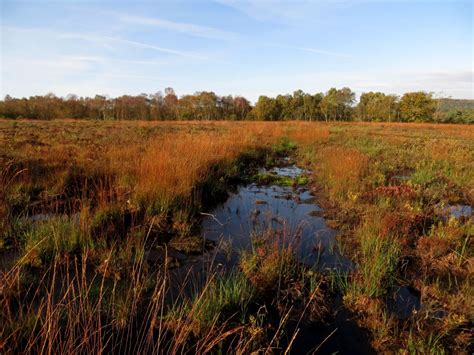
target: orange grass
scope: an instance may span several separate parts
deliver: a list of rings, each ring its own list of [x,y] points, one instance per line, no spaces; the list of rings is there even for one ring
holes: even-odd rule
[[[341,146],[333,146],[324,148],[320,153],[321,158],[318,162],[318,166],[314,167],[321,173],[320,178],[326,182],[329,194],[333,199],[351,199],[355,198],[360,189],[360,183],[368,169],[368,164],[369,160],[367,156],[353,148],[348,148]]]
[[[354,282],[368,283],[377,262],[396,255],[391,250],[379,252],[378,234],[362,229],[373,224],[383,227],[383,234],[393,234],[397,253],[400,260],[410,252],[416,259],[412,267],[424,266],[404,273],[383,267],[381,280],[404,278],[422,291],[424,304],[444,304],[451,314],[443,321],[414,316],[399,328],[393,319],[385,319],[381,298],[356,298],[353,303],[376,304],[372,312],[368,306],[365,315],[359,315],[358,322],[369,328],[378,349],[387,350],[386,344],[407,345],[406,334],[421,341],[432,330],[456,332],[463,337],[470,305],[472,265],[471,225],[469,221],[449,229],[442,224],[430,235],[421,228],[407,228],[407,216],[432,215],[433,202],[454,197],[462,201],[473,201],[473,158],[474,126],[383,123],[227,122],[111,122],[60,120],[54,121],[0,120],[0,226],[16,238],[15,218],[20,215],[42,212],[80,212],[81,231],[86,233],[98,211],[116,208],[132,212],[157,203],[165,215],[173,204],[186,213],[201,183],[231,168],[243,153],[269,149],[285,136],[301,145],[298,152],[310,164],[315,176],[342,214],[357,216],[344,229],[360,240],[354,244],[354,254],[367,259],[358,261],[369,272]],[[99,251],[87,244],[77,256],[59,249],[50,261],[36,269],[19,261],[14,267],[0,272],[0,353],[50,353],[101,352],[159,352],[169,348],[170,353],[205,352],[232,340],[232,348],[244,352],[275,345],[257,343],[264,330],[256,318],[240,325],[227,320],[207,326],[201,334],[195,334],[195,325],[186,317],[169,318],[165,297],[170,279],[166,273],[151,273],[144,259],[145,240],[152,228],[144,223]],[[391,186],[393,176],[416,173],[419,182],[410,185],[417,198],[380,193],[400,189],[399,185]],[[273,276],[277,255],[260,248],[255,257],[261,267],[250,279],[262,280],[266,273]],[[436,274],[449,276],[454,266],[459,269],[459,283],[446,286],[431,274],[436,265]],[[177,212],[172,228],[187,230],[189,221],[180,221]],[[382,281],[373,294],[384,294],[387,285]],[[440,232],[448,233],[447,243],[439,237]],[[151,211],[150,221],[159,220],[155,211]],[[467,342],[461,339],[458,347],[450,349],[462,349]],[[90,262],[95,251],[101,256]],[[269,255],[268,264],[259,259]],[[467,306],[455,309],[454,304]]]
[[[159,204],[165,214],[172,203],[178,201],[181,209],[186,210],[198,185],[212,176],[212,167],[232,168],[232,164],[244,153],[259,150],[268,150],[291,131],[295,132],[297,128],[281,124],[258,122],[175,122],[171,123],[139,122],[96,122],[67,120],[44,122],[23,121],[0,121],[0,158],[3,180],[8,180],[8,189],[2,189],[3,220],[13,218],[12,205],[20,205],[24,213],[62,212],[59,206],[66,198],[72,212],[80,212],[81,231],[87,234],[94,211],[108,210],[115,204],[121,209],[133,210],[141,204]],[[0,304],[5,311],[1,317],[0,352],[9,353],[19,350],[29,353],[73,352],[132,351],[143,352],[169,348],[171,352],[181,352],[192,344],[198,349],[210,349],[228,337],[238,335],[239,340],[234,346],[244,348],[251,346],[257,333],[244,332],[241,325],[228,327],[226,323],[214,325],[204,334],[202,340],[190,339],[192,332],[189,324],[175,324],[172,332],[178,337],[171,337],[162,320],[167,311],[163,296],[168,289],[167,279],[163,274],[151,282],[142,254],[144,249],[143,240],[131,235],[121,242],[119,238],[110,246],[98,251],[83,247],[80,259],[58,250],[49,264],[40,264],[40,279],[28,286],[29,266],[24,263],[44,240],[40,240],[9,270],[1,272]],[[328,129],[323,129],[324,134],[311,132],[309,138],[327,137]],[[137,319],[147,320],[137,327]],[[299,137],[308,137],[308,133],[299,133]],[[149,282],[154,286],[150,297]],[[126,276],[125,284],[117,281]],[[95,259],[90,261],[88,255],[95,255]],[[133,231],[140,233],[143,228]]]

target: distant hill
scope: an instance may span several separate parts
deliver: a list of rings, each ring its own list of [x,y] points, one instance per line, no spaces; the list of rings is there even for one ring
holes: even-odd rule
[[[463,99],[462,99],[440,98],[442,99],[438,99],[439,104],[438,109],[440,111],[445,112],[457,110],[461,111],[466,110],[474,110],[474,100],[464,99]]]
[[[464,99],[457,99],[443,98],[437,100],[437,109],[434,115],[433,119],[435,122],[454,123],[461,123],[474,124],[474,100]]]

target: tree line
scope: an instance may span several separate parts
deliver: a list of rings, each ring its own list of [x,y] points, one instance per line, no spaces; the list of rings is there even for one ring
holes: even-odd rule
[[[414,122],[474,123],[474,100],[435,99],[431,93],[421,91],[404,93],[401,97],[380,92],[367,92],[362,94],[356,104],[355,93],[349,88],[345,87],[340,89],[332,88],[325,93],[310,94],[298,89],[292,94],[280,95],[276,97],[260,96],[254,106],[246,98],[239,96],[218,96],[214,92],[204,91],[178,97],[172,88],[165,88],[164,93],[144,94],[136,96],[125,95],[115,98],[98,95],[92,98],[69,95],[64,98],[51,94],[26,98],[13,98],[7,95],[0,103],[0,117],[12,119],[26,118],[33,119],[52,119],[61,118],[115,120],[265,120],[270,121],[293,120],[318,121],[381,121]]]

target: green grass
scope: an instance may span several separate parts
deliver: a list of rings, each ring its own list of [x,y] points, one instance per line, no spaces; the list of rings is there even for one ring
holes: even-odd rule
[[[264,173],[259,173],[254,176],[253,179],[256,183],[264,185],[274,185],[287,187],[296,186],[302,186],[307,185],[309,181],[308,177],[303,175],[293,178],[293,177],[277,175],[277,174],[270,172]]]
[[[227,275],[216,275],[207,282],[205,286],[190,298],[181,303],[175,304],[170,310],[165,317],[168,322],[177,323],[184,320],[190,327],[194,333],[199,334],[206,332],[217,324],[219,320],[224,321],[229,318],[234,318],[244,324],[247,320],[247,313],[249,304],[254,301],[256,294],[256,290],[244,275],[241,272],[235,271]]]
[[[47,220],[39,222],[31,222],[28,229],[25,230],[22,239],[24,240],[23,251],[23,262],[38,266],[52,261],[55,255],[78,253],[88,248],[93,248],[94,243],[89,233],[82,231],[78,223],[74,218],[66,216],[53,216]]]
[[[399,348],[406,349],[411,353],[467,353],[465,321],[472,313],[466,303],[472,296],[472,286],[469,281],[471,264],[473,259],[472,245],[473,223],[468,219],[443,221],[437,213],[441,206],[460,203],[473,206],[474,197],[474,135],[471,127],[456,128],[447,126],[427,127],[421,125],[414,127],[398,125],[361,125],[350,124],[331,127],[330,141],[300,147],[299,161],[311,163],[312,179],[323,192],[330,210],[325,213],[336,221],[341,234],[338,240],[346,254],[357,265],[352,273],[333,272],[329,279],[334,289],[342,291],[346,305],[357,314],[357,322],[371,331],[374,348],[382,352]],[[405,323],[393,319],[384,307],[386,294],[389,289],[400,284],[412,286],[421,292],[423,307],[443,308],[449,315],[447,319],[436,320],[427,315],[413,315]]]
[[[388,236],[381,236],[378,231],[376,226],[369,222],[361,229],[358,232],[360,244],[360,253],[359,262],[356,280],[356,287],[358,291],[370,297],[378,297],[384,295],[385,291],[393,285],[396,273],[396,269],[400,248],[397,240]]]
[[[280,155],[285,155],[292,151],[294,151],[297,147],[297,143],[289,139],[289,137],[285,136],[278,141],[278,143],[274,145],[272,150],[277,154]]]
[[[409,354],[417,355],[422,354],[438,355],[442,355],[446,354],[441,342],[443,335],[441,334],[435,334],[431,333],[426,337],[419,338],[415,338],[412,333],[410,333],[407,342],[407,350]]]
[[[469,270],[474,256],[472,247],[473,223],[467,219],[444,221],[436,212],[437,207],[457,203],[472,205],[474,198],[474,130],[465,126],[329,124],[282,123],[269,125],[241,122],[238,126],[216,123],[167,123],[151,124],[123,122],[0,122],[1,156],[12,162],[12,184],[0,186],[0,218],[6,230],[1,233],[0,249],[7,256],[20,252],[21,263],[2,278],[1,321],[7,325],[8,347],[22,353],[27,345],[32,350],[103,352],[101,341],[129,347],[128,335],[140,330],[138,345],[130,345],[138,353],[142,344],[169,352],[230,351],[246,353],[279,344],[283,327],[273,341],[268,322],[285,324],[287,315],[302,316],[301,306],[323,322],[335,309],[324,310],[336,290],[343,293],[345,306],[350,309],[354,322],[368,331],[373,348],[382,353],[404,349],[412,353],[466,353],[473,290]],[[292,249],[280,247],[294,236],[268,233],[252,237],[252,249],[241,253],[238,267],[228,275],[212,269],[206,286],[190,296],[179,295],[173,308],[167,301],[173,271],[145,257],[149,243],[167,244],[186,253],[201,252],[203,246],[195,224],[206,198],[212,202],[224,197],[227,186],[245,181],[261,166],[275,166],[283,154],[289,154],[312,172],[295,179],[268,174],[257,175],[257,181],[287,186],[306,185],[321,198],[321,206],[339,231],[337,248],[356,265],[353,272],[324,275],[299,265]],[[386,307],[387,290],[398,285],[409,285],[421,292],[423,310],[400,322]],[[35,223],[23,217],[39,211],[52,214],[65,205],[68,214]],[[448,316],[435,320],[430,312],[442,309]],[[234,137],[253,137],[242,146]],[[56,278],[71,274],[71,279],[60,280],[50,276],[57,268]],[[230,346],[221,341],[231,333]],[[327,282],[336,286],[326,294]],[[396,191],[411,190],[410,197]],[[53,288],[60,283],[65,289]]]

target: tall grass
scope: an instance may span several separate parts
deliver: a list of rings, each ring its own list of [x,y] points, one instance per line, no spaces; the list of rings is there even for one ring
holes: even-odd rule
[[[2,308],[0,333],[2,353],[46,353],[109,352],[132,353],[155,352],[180,353],[188,349],[211,349],[223,343],[227,337],[238,335],[242,338],[236,341],[242,346],[249,340],[243,326],[246,322],[246,307],[253,298],[252,288],[242,275],[210,277],[202,289],[180,306],[169,299],[169,275],[163,271],[149,275],[144,258],[136,259],[126,280],[112,279],[91,271],[86,254],[80,258],[73,258],[70,263],[65,263],[63,258],[56,257],[42,279],[37,283],[29,285],[26,279],[29,271],[19,264],[2,276],[0,304]],[[229,322],[236,314],[240,315],[237,321]],[[102,275],[107,274],[107,270],[103,270]]]
[[[472,286],[469,280],[472,273],[472,217],[446,219],[438,212],[448,205],[473,205],[474,197],[473,181],[474,143],[474,129],[467,125],[461,129],[450,125],[422,125],[340,123],[331,125],[329,141],[314,143],[302,148],[304,160],[310,160],[315,180],[329,201],[327,213],[342,232],[339,239],[347,256],[357,263],[355,270],[348,274],[336,273],[333,278],[343,293],[345,304],[357,314],[357,322],[371,331],[373,346],[382,352],[405,348],[414,353],[468,353],[469,334],[466,316],[473,314],[465,302],[472,298]],[[410,316],[409,321],[398,320],[390,314],[385,304],[389,292],[400,285],[409,285],[420,291],[422,308]],[[430,308],[445,310],[450,315],[441,321]]]
[[[355,200],[362,190],[363,179],[368,170],[368,166],[369,161],[368,157],[361,153],[356,149],[339,146],[334,147],[330,146],[317,153],[320,158],[318,160],[318,165],[314,166],[314,170],[319,172],[318,178],[323,181],[328,191],[330,198],[339,201]]]
[[[2,168],[1,212],[2,222],[10,224],[14,212],[21,228],[16,228],[14,237],[21,247],[17,262],[12,268],[1,272],[0,302],[2,307],[0,337],[0,351],[4,353],[149,352],[165,351],[173,353],[191,350],[199,352],[222,346],[228,340],[238,349],[252,349],[261,345],[255,340],[263,333],[260,322],[254,315],[247,316],[247,307],[254,298],[254,286],[244,274],[218,275],[210,274],[203,288],[191,298],[181,295],[173,302],[166,260],[163,265],[150,266],[144,254],[157,235],[169,233],[184,236],[192,234],[192,204],[199,201],[203,181],[242,172],[234,169],[234,164],[243,154],[255,151],[269,151],[292,127],[266,123],[187,123],[97,122],[53,121],[40,125],[36,122],[20,121],[0,123],[2,147],[0,153],[12,162]],[[27,216],[42,213],[39,221],[29,220]],[[244,330],[247,323],[252,331]],[[20,139],[14,132],[21,131]]]
[[[372,214],[369,219],[365,221],[364,225],[356,231],[360,246],[358,260],[358,269],[354,281],[353,287],[359,292],[369,297],[377,297],[381,296],[393,285],[396,274],[396,268],[400,251],[400,246],[398,240],[390,236],[381,234],[380,229],[379,218],[376,214]]]
[[[226,179],[239,176],[253,158],[274,150],[297,149],[298,158],[310,166],[318,184],[339,210],[330,214],[344,222],[344,248],[357,264],[353,273],[339,278],[346,305],[357,311],[356,320],[371,332],[374,345],[382,351],[404,347],[412,351],[442,351],[444,347],[461,352],[466,349],[466,326],[473,293],[469,279],[472,262],[472,221],[440,221],[433,212],[437,203],[473,203],[473,127],[387,124],[232,122],[103,122],[66,120],[45,122],[0,120],[0,199],[1,257],[12,257],[14,266],[0,271],[0,353],[134,353],[233,352],[240,353],[280,351],[294,342],[297,330],[283,341],[289,321],[299,325],[307,314],[321,321],[328,312],[321,286],[325,279],[295,262],[294,234],[269,232],[254,236],[252,251],[241,252],[240,269],[232,273],[210,272],[202,287],[190,296],[185,292],[189,284],[174,285],[169,260],[147,262],[146,252],[176,236],[183,239],[196,233],[193,213],[199,209],[204,189],[226,187]],[[383,303],[387,291],[401,281],[422,290],[424,313],[399,323],[388,312]],[[427,308],[441,307],[450,313],[444,320],[434,319]],[[276,309],[276,329],[268,330],[269,309]],[[47,215],[45,221],[32,221],[27,217],[40,213]]]

